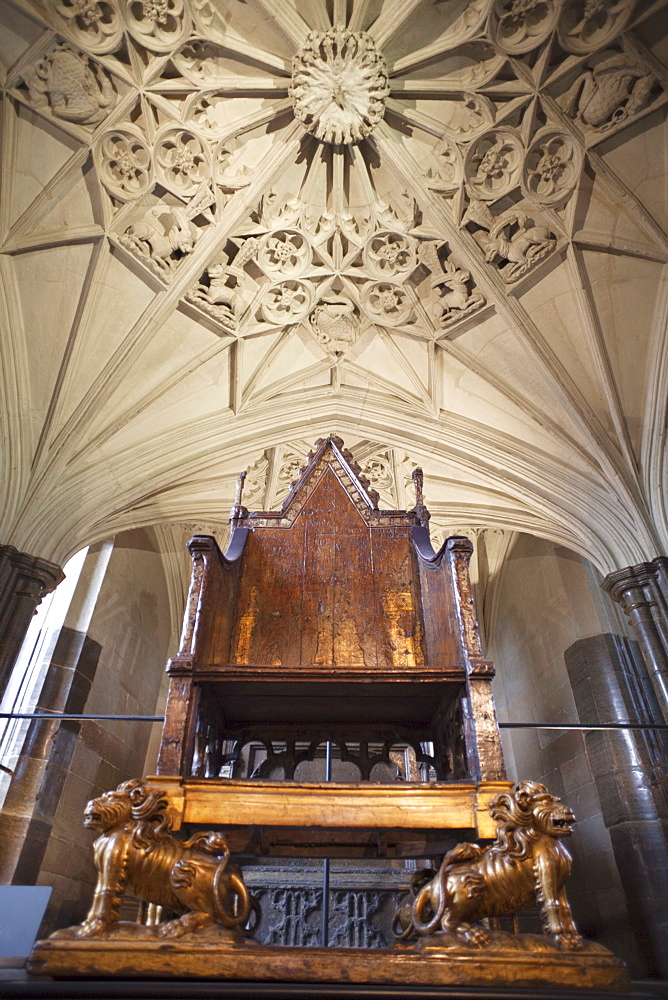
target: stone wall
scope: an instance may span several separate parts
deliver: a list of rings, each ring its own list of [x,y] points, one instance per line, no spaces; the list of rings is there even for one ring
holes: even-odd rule
[[[633,643],[629,643],[621,616],[599,587],[600,577],[587,561],[568,550],[532,536],[520,535],[510,553],[497,584],[500,590],[494,645],[486,651],[498,667],[494,691],[500,721],[523,722],[579,723],[580,719],[564,658],[565,651],[576,641],[603,634],[618,634],[633,656]],[[577,923],[585,935],[604,944],[631,963],[638,974],[647,970],[632,935],[624,892],[603,817],[583,732],[528,729],[503,731],[508,777],[517,780],[529,778],[543,782],[551,792],[560,796],[575,811],[577,822],[569,847],[574,857],[573,873],[567,888]],[[624,740],[623,733],[613,733],[609,739]]]
[[[88,631],[89,639],[99,644],[99,660],[85,710],[92,714],[154,714],[171,640],[168,599],[161,558],[150,531],[136,530],[117,536]],[[82,813],[87,800],[131,777],[141,776],[150,765],[145,758],[154,725],[145,722],[93,721],[81,723],[66,774],[37,883],[55,887],[41,934],[83,919],[90,903],[96,878],[91,849],[92,837],[82,827]]]

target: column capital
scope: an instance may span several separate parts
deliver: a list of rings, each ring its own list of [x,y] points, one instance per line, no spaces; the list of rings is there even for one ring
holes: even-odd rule
[[[65,578],[60,566],[42,558],[22,552],[11,545],[0,545],[0,694],[3,691],[37,605]]]
[[[605,577],[600,585],[624,611],[635,631],[643,657],[665,721],[668,721],[668,593],[665,557],[658,557],[653,560],[612,572]]]
[[[0,568],[5,564],[12,569],[17,576],[16,582],[18,587],[23,586],[32,591],[35,587],[39,588],[38,600],[40,600],[54,589],[65,578],[62,568],[58,565],[40,557],[21,552],[11,545],[0,545]],[[19,582],[19,574],[26,579]],[[6,574],[1,571],[3,578]]]
[[[637,588],[641,590],[657,575],[659,568],[656,564],[664,557],[660,557],[652,562],[644,562],[618,570],[612,571],[601,581],[601,587],[609,594],[613,601],[619,603],[625,608],[629,602],[624,596],[627,592]],[[638,603],[637,598],[631,603]]]

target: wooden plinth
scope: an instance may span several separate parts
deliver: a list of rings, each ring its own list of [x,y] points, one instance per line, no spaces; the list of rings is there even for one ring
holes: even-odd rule
[[[397,947],[390,949],[360,949],[271,947],[248,942],[128,940],[48,940],[37,942],[28,964],[29,973],[44,976],[80,978],[106,977],[127,978],[253,980],[259,981],[446,986],[535,986],[606,990],[628,990],[629,981],[624,964],[603,947],[589,943],[579,952],[560,951],[533,935],[519,935],[513,943],[511,935],[499,934],[491,948],[446,947],[424,942],[422,947]]]

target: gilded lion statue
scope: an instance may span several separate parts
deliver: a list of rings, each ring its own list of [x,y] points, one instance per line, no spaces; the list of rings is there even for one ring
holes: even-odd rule
[[[501,793],[490,802],[489,811],[497,826],[497,836],[492,844],[484,848],[474,843],[460,843],[446,854],[437,873],[431,868],[415,872],[411,892],[402,902],[393,920],[393,932],[400,941],[444,931],[454,933],[470,944],[480,946],[490,943],[490,935],[483,927],[471,925],[484,918],[511,914],[521,909],[538,905],[541,910],[544,933],[560,948],[579,949],[584,943],[576,928],[563,886],[571,871],[572,859],[561,839],[572,833],[574,813],[540,783],[522,780],[512,792]]]
[[[84,938],[110,936],[119,931],[119,907],[125,891],[144,901],[167,908],[181,915],[158,925],[154,932],[159,936],[173,938],[217,924],[227,929],[242,928],[255,905],[238,867],[229,863],[230,851],[224,836],[217,832],[199,832],[186,841],[177,840],[171,833],[171,820],[167,813],[167,800],[160,790],[147,787],[143,781],[134,779],[121,783],[118,788],[88,802],[84,812],[84,827],[100,832],[93,846],[98,878],[92,905],[83,924],[57,932],[55,936]],[[129,922],[123,922],[122,929],[127,932],[134,926]],[[137,925],[137,933],[148,930]]]

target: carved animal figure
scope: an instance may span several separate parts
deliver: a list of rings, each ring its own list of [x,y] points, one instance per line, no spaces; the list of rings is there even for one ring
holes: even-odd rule
[[[449,320],[464,314],[484,301],[483,296],[477,292],[470,293],[468,286],[471,276],[469,272],[446,260],[443,265],[443,274],[433,278],[433,285],[442,289],[438,305],[442,312],[440,322],[445,323]]]
[[[488,931],[471,923],[487,917],[496,917],[538,904],[541,908],[544,932],[561,948],[578,949],[584,944],[574,923],[563,885],[571,871],[572,858],[561,840],[572,832],[573,812],[541,784],[531,781],[521,781],[513,793],[501,793],[492,800],[488,810],[497,823],[497,837],[493,844],[485,848],[469,843],[459,844],[445,855],[438,873],[427,870],[416,873],[411,897],[405,898],[394,919],[394,933],[400,940],[441,931],[456,933],[473,945],[485,945],[491,940]]]
[[[237,865],[229,865],[229,848],[222,834],[211,831],[198,833],[186,841],[176,840],[170,832],[172,822],[166,812],[167,800],[159,790],[147,788],[144,782],[133,779],[89,802],[84,812],[84,827],[101,832],[94,845],[95,862],[98,870],[98,880],[92,905],[84,922],[74,929],[75,936],[85,938],[105,935],[118,923],[119,907],[124,891],[128,891],[140,899],[184,914],[159,926],[158,933],[164,937],[174,937],[218,923],[227,928],[244,927],[254,903]]]
[[[88,124],[100,121],[115,102],[116,95],[108,78],[100,69],[93,71],[88,60],[65,43],[60,43],[48,56],[26,71],[25,78],[32,99],[38,107],[46,102],[46,94],[53,114],[69,121]]]
[[[120,237],[121,242],[151,262],[161,272],[168,275],[179,259],[173,255],[178,252],[184,255],[192,251],[201,234],[200,230],[192,220],[199,216],[212,224],[215,220],[212,208],[215,204],[216,197],[208,181],[203,181],[186,206],[167,206],[160,204],[154,205],[147,209],[142,219],[128,228],[125,234]]]
[[[603,59],[577,79],[565,96],[565,111],[571,117],[579,117],[584,123],[596,128],[612,125],[629,118],[647,104],[657,78],[641,63],[632,61],[626,54],[617,53]]]
[[[318,341],[332,357],[340,357],[350,348],[357,338],[359,330],[359,322],[355,314],[355,308],[353,302],[344,295],[332,295],[321,300],[316,307],[310,317],[310,325]]]
[[[546,226],[527,226],[528,217],[526,213],[516,210],[509,210],[495,219],[487,205],[478,200],[472,200],[462,220],[462,226],[471,221],[482,228],[472,234],[484,253],[486,262],[491,263],[496,257],[509,262],[501,271],[506,282],[517,280],[532,266],[554,249],[557,240]],[[518,227],[510,238],[502,232],[513,225]]]
[[[130,226],[125,235],[120,239],[145,257],[149,258],[162,272],[169,273],[175,261],[171,255],[177,251],[183,254],[191,253],[200,232],[195,225],[189,221],[185,209],[179,207],[169,208],[162,205],[154,205],[147,210],[142,220]]]
[[[207,266],[208,286],[202,282],[193,289],[187,293],[187,298],[196,303],[207,312],[213,316],[227,329],[231,331],[236,328],[236,316],[241,304],[241,299],[236,286],[238,280],[237,275],[231,274],[227,264],[220,261]]]
[[[222,261],[208,266],[207,273],[210,280],[208,292],[209,301],[214,304],[227,306],[233,314],[237,296],[228,284],[228,273],[226,265]]]

